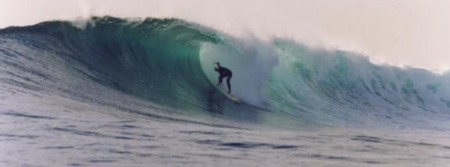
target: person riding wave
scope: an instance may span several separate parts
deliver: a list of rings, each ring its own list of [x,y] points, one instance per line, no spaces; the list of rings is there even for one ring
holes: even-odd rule
[[[228,92],[230,95],[231,89],[230,81],[232,77],[232,71],[227,68],[220,66],[220,63],[218,62],[216,62],[217,66],[215,69],[215,71],[219,73],[219,78],[217,86],[219,86],[222,82],[223,78],[227,77],[227,82]]]

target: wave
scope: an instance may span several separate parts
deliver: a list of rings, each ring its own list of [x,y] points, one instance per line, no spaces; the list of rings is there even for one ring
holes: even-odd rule
[[[132,21],[111,17],[92,17],[83,27],[77,26],[72,22],[58,21],[46,22],[26,27],[10,27],[0,31],[0,51],[2,63],[15,68],[9,71],[10,76],[25,70],[32,75],[42,79],[28,84],[29,87],[47,87],[55,82],[52,78],[70,76],[79,80],[68,91],[77,94],[89,93],[74,90],[85,82],[96,83],[122,93],[129,94],[156,104],[182,111],[187,110],[210,111],[222,113],[226,110],[240,111],[251,110],[267,111],[275,115],[283,115],[294,118],[301,122],[338,123],[353,122],[364,125],[368,119],[391,121],[395,118],[445,113],[450,109],[449,73],[440,75],[421,69],[372,64],[367,57],[346,51],[311,48],[295,41],[277,38],[270,41],[263,41],[256,38],[237,38],[207,27],[177,19],[162,19],[150,18],[138,21]],[[232,93],[244,101],[243,106],[231,103],[215,89],[217,74],[213,71],[215,61],[233,70]],[[20,56],[25,57],[36,64],[26,67],[8,59]],[[59,66],[60,71],[45,71],[46,66]],[[59,56],[44,60],[41,55],[51,54]],[[60,59],[59,64],[48,63]],[[68,72],[64,69],[70,69],[79,73]]]
[[[313,112],[318,115],[317,111],[321,111],[318,118],[329,117],[340,118],[339,121],[357,120],[363,125],[365,121],[374,120],[380,121],[376,118],[387,118],[380,120],[388,122],[401,118],[439,114],[446,113],[450,106],[448,85],[449,81],[449,74],[438,75],[423,69],[411,68],[401,68],[385,65],[376,65],[370,62],[368,58],[354,53],[337,50],[330,51],[310,48],[292,41],[278,40],[275,43],[280,60],[279,64],[275,68],[269,86],[269,95],[274,99],[272,105],[285,108],[292,113],[300,110],[308,112]],[[376,124],[383,124],[383,122],[376,122]]]

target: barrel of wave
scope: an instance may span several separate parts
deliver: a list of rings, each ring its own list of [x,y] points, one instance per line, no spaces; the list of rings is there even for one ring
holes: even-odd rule
[[[265,92],[266,84],[271,74],[272,69],[276,64],[278,60],[273,50],[272,45],[255,39],[235,39],[225,38],[224,42],[215,44],[207,43],[202,44],[200,51],[200,60],[202,68],[211,83],[215,85],[217,84],[219,75],[213,70],[216,65],[215,62],[219,62],[223,66],[230,69],[233,72],[233,76],[231,80],[231,93],[241,100],[244,103],[261,107],[266,103],[266,97]]]

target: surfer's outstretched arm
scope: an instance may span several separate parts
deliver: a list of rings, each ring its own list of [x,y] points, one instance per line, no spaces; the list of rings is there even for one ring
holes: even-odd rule
[[[219,86],[222,82],[223,77],[221,76],[219,76],[217,86]]]

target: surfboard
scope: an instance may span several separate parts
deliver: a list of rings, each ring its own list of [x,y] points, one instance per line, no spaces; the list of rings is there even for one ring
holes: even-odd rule
[[[240,100],[235,96],[231,94],[230,95],[227,91],[227,88],[224,87],[226,86],[220,85],[217,87],[220,92],[228,98],[228,99],[237,104],[240,104]]]

